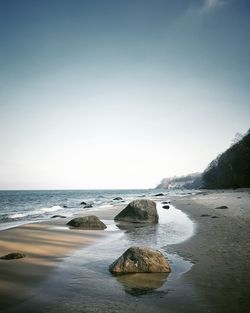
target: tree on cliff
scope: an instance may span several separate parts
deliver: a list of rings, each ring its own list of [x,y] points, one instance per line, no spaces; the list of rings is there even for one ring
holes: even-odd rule
[[[209,164],[209,165],[202,175],[202,187],[208,189],[229,188],[250,187],[250,128],[244,136],[237,134],[234,141],[233,145]]]

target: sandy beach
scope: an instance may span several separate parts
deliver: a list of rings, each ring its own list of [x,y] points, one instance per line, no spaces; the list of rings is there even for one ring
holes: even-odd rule
[[[206,191],[194,196],[187,197],[173,201],[173,204],[187,213],[190,218],[196,222],[196,233],[191,239],[178,245],[169,247],[179,254],[191,260],[194,264],[191,270],[184,275],[183,279],[188,281],[197,289],[203,302],[210,307],[211,312],[248,312],[250,307],[250,297],[249,293],[250,285],[250,194],[249,190],[239,190],[229,191]],[[227,209],[215,209],[221,206],[227,206]]]
[[[3,231],[0,235],[0,254],[3,255],[12,251],[19,251],[28,255],[24,259],[8,261],[0,260],[0,275],[1,279],[0,292],[0,309],[4,312],[130,312],[134,309],[138,312],[170,312],[174,313],[183,312],[217,312],[224,313],[248,312],[250,305],[249,289],[250,285],[250,233],[249,229],[250,207],[250,195],[249,190],[237,190],[233,191],[205,191],[195,195],[171,199],[173,205],[187,214],[195,224],[195,232],[193,236],[180,244],[170,245],[166,247],[168,253],[179,256],[193,263],[192,268],[182,275],[169,277],[166,283],[168,289],[143,295],[120,295],[117,290],[119,285],[112,277],[106,276],[112,284],[108,294],[105,299],[107,291],[102,288],[101,281],[104,275],[97,276],[103,298],[99,304],[98,299],[98,287],[93,293],[92,286],[87,284],[87,280],[81,305],[73,308],[56,303],[44,308],[32,307],[32,303],[25,306],[25,301],[35,296],[44,281],[48,281],[63,259],[81,248],[83,260],[85,251],[86,257],[92,246],[111,236],[109,231],[94,231],[70,230],[64,227],[66,220],[62,219],[51,220],[47,222],[31,224]],[[112,220],[115,214],[122,209],[121,205],[108,210],[95,211],[95,215],[104,220]],[[227,206],[227,209],[215,209],[220,206]]]

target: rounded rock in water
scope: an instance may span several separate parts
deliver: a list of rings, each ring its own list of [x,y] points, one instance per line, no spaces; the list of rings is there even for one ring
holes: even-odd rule
[[[73,219],[66,224],[72,227],[83,229],[103,230],[108,227],[98,218],[98,217],[93,215],[94,216],[90,216],[78,217]]]
[[[154,201],[150,200],[143,199],[141,200],[135,200],[129,203],[126,208],[122,210],[119,214],[115,216],[115,220],[120,221],[135,223],[158,223],[159,218],[156,207],[156,203]]]
[[[171,270],[167,259],[160,251],[151,249],[144,247],[131,247],[122,254],[116,261],[109,266],[109,271],[115,274],[138,273],[169,273]]]

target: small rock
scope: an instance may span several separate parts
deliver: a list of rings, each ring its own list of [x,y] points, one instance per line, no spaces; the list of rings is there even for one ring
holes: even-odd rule
[[[131,247],[122,254],[116,261],[109,266],[109,271],[115,274],[138,273],[167,273],[171,271],[168,261],[165,257],[160,251],[151,249],[144,247]]]
[[[66,216],[60,215],[54,215],[50,218],[66,218]]]
[[[63,205],[63,208],[68,208],[68,206],[67,205]]]
[[[211,215],[207,214],[201,214],[200,217],[209,217]]]
[[[67,225],[78,228],[83,229],[88,229],[103,230],[108,227],[96,216],[92,215],[93,216],[78,217],[73,219],[67,223]]]
[[[169,209],[171,207],[169,205],[165,205],[161,207],[164,209]]]
[[[79,204],[82,205],[87,205],[87,203],[83,201]]]
[[[156,197],[164,196],[164,194],[163,193],[159,193],[154,195]]]
[[[210,218],[220,218],[217,216],[213,216]]]
[[[135,223],[158,223],[159,216],[158,215],[155,202],[151,200],[142,199],[140,200],[135,200],[129,203],[119,214],[115,216],[115,220],[120,221]]]
[[[90,204],[88,204],[83,207],[85,208],[92,208],[94,206]]]
[[[26,255],[22,253],[18,253],[17,252],[13,253],[10,253],[1,257],[0,258],[0,259],[7,260],[12,260],[17,259],[24,258]]]
[[[168,201],[162,201],[162,204],[170,204],[172,202]]]
[[[124,200],[120,197],[117,197],[112,200],[118,201],[119,200]]]
[[[220,206],[218,207],[214,208],[216,209],[228,209],[228,207],[226,206]]]

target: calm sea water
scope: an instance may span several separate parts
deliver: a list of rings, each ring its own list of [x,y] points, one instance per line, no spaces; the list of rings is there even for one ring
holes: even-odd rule
[[[47,191],[43,190],[39,191],[0,191],[0,230],[30,222],[46,220],[57,214],[63,215],[69,217],[75,214],[81,213],[84,210],[93,210],[103,208],[121,203],[126,203],[136,198],[150,197],[158,193],[162,192],[167,195],[172,195],[181,196],[191,192],[188,190],[168,190],[143,189],[139,190],[54,190]],[[84,201],[92,208],[86,208],[80,203]],[[113,200],[117,197],[121,197],[123,200]]]

